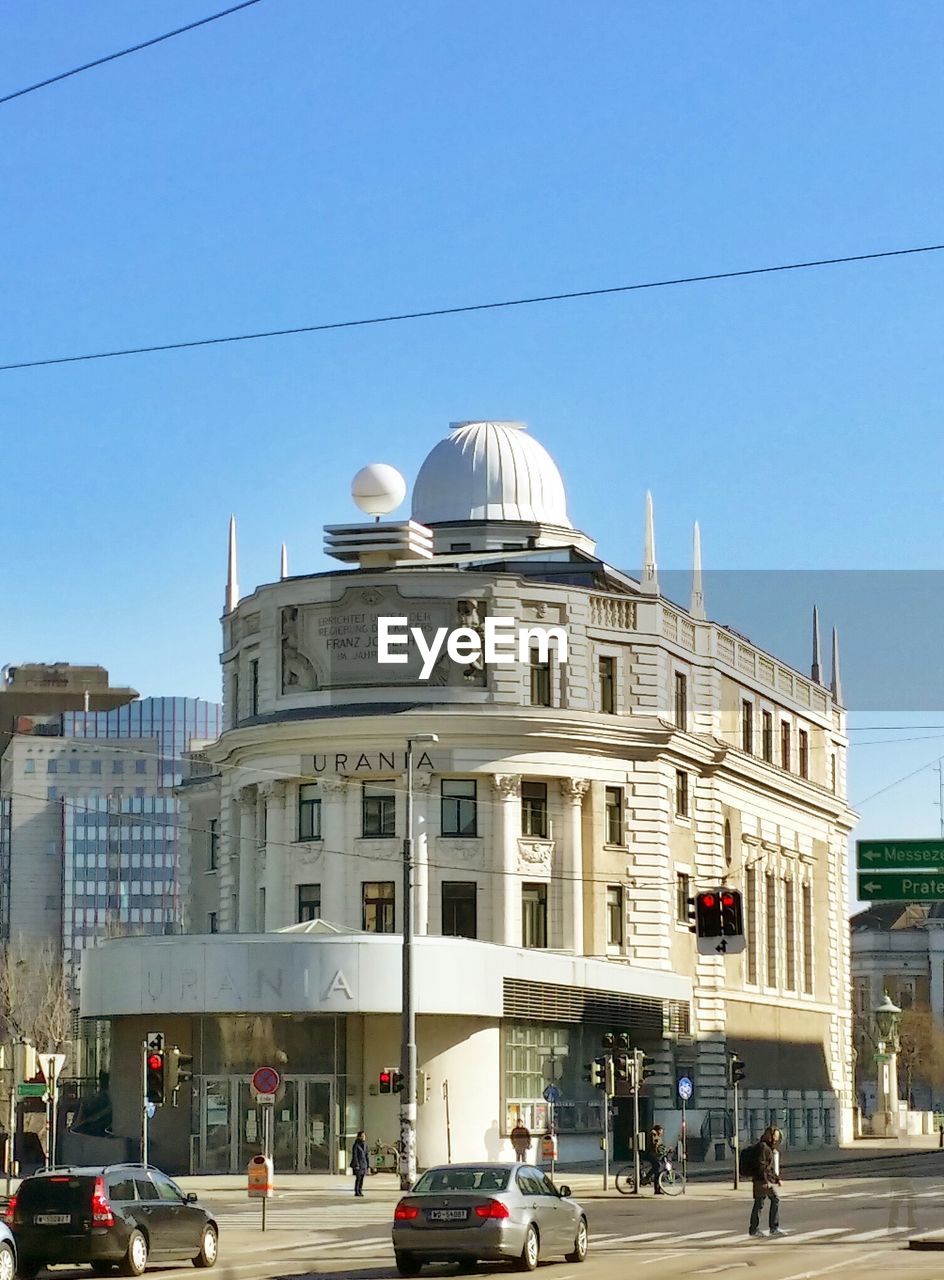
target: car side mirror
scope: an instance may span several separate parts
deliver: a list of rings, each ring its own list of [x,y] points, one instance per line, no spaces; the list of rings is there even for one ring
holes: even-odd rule
[[[185,1198],[185,1202],[189,1204],[196,1203],[198,1199],[197,1193],[191,1191],[186,1194]]]
[[[570,1186],[565,1184],[560,1186],[558,1189],[559,1198],[570,1198],[572,1194]]]

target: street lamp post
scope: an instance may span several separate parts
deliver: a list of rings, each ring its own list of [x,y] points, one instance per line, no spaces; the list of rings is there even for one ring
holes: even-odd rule
[[[894,1004],[886,991],[883,1001],[873,1011],[878,1037],[876,1060],[877,1070],[876,1127],[880,1128],[883,1136],[895,1136],[898,1131],[898,1088],[897,1073],[898,1031],[901,1009]]]
[[[406,761],[407,780],[404,841],[403,846],[402,1011],[401,1052],[402,1089],[400,1111],[400,1145],[399,1168],[401,1190],[409,1190],[415,1181],[417,1173],[416,1138],[417,1094],[417,1070],[414,941],[415,926],[413,900],[414,865],[413,846],[413,744],[438,742],[438,734],[416,734],[407,740]]]

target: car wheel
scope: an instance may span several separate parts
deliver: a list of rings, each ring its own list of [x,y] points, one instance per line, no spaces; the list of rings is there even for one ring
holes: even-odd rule
[[[538,1264],[539,1256],[539,1238],[536,1226],[532,1222],[528,1227],[522,1251],[517,1264],[518,1270],[531,1272],[535,1270]]]
[[[421,1268],[421,1264],[412,1254],[395,1250],[395,1260],[398,1273],[401,1276],[410,1277],[418,1275]]]
[[[121,1264],[121,1273],[130,1276],[141,1276],[146,1269],[148,1258],[148,1245],[144,1236],[139,1230],[135,1229],[130,1236],[125,1256]]]
[[[588,1233],[587,1222],[585,1218],[581,1218],[578,1224],[573,1251],[566,1255],[566,1260],[570,1262],[581,1263],[586,1260],[588,1249]]]
[[[16,1269],[16,1261],[14,1251],[10,1244],[5,1241],[0,1244],[0,1280],[14,1280]]]
[[[200,1252],[192,1259],[194,1267],[207,1268],[215,1265],[218,1255],[218,1234],[216,1228],[207,1223],[203,1234]]]

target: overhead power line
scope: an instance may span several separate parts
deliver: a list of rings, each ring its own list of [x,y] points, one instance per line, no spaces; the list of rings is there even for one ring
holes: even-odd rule
[[[295,335],[386,324],[610,295],[675,286],[718,281],[928,253],[944,250],[944,243],[924,246],[790,263],[581,290],[391,314],[366,318],[328,322],[241,334],[173,342],[0,364],[0,372],[6,371],[219,345]]]
[[[261,0],[243,0],[239,4],[135,45],[99,58],[75,68],[55,75],[36,83],[0,97],[1,105],[81,73],[147,48],[188,32],[236,12],[257,4]]]

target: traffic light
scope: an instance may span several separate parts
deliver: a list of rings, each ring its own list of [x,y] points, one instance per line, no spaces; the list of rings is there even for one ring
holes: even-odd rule
[[[606,1065],[607,1059],[603,1056],[599,1056],[590,1063],[585,1065],[585,1081],[589,1083],[595,1088],[604,1089],[606,1082]]]
[[[182,1083],[193,1081],[193,1055],[188,1055],[180,1054],[178,1050],[177,1060],[178,1074],[178,1081]]]
[[[403,1073],[398,1069],[392,1069],[391,1089],[393,1093],[398,1093],[402,1091],[404,1086],[403,1081]]]
[[[720,894],[717,890],[698,893],[695,900],[696,912],[696,930],[699,938],[721,937],[722,931]]]
[[[615,1046],[616,1038],[614,1034],[608,1032],[603,1035],[602,1040],[602,1046],[605,1052],[611,1052]]]
[[[176,1097],[180,1084],[191,1081],[193,1077],[193,1055],[182,1055],[177,1046],[172,1046],[164,1051],[164,1095],[170,1097],[176,1106]]]
[[[734,938],[743,935],[743,923],[742,896],[739,891],[724,887],[720,891],[722,934],[726,938]]]
[[[620,1053],[614,1058],[615,1072],[615,1077],[617,1081],[624,1082],[628,1081],[631,1075],[630,1056],[624,1053]]]
[[[604,1088],[607,1096],[612,1097],[615,1093],[615,1075],[614,1058],[608,1055],[604,1060],[605,1067],[604,1072]]]
[[[654,1075],[656,1070],[655,1064],[649,1060],[644,1052],[636,1049],[637,1077],[638,1084],[642,1084],[647,1079]]]
[[[427,1072],[420,1070],[417,1073],[417,1103],[422,1104],[428,1102],[430,1097],[430,1077]]]
[[[164,1052],[153,1050],[146,1050],[146,1100],[157,1106],[164,1105],[166,1095],[165,1078],[166,1061]]]
[[[400,1073],[396,1068],[390,1067],[384,1067],[379,1074],[379,1092],[383,1094],[388,1094],[394,1092],[394,1078],[399,1077]]]
[[[731,1054],[729,1061],[729,1084],[733,1087],[743,1082],[746,1076],[746,1067],[744,1061],[736,1054]]]

